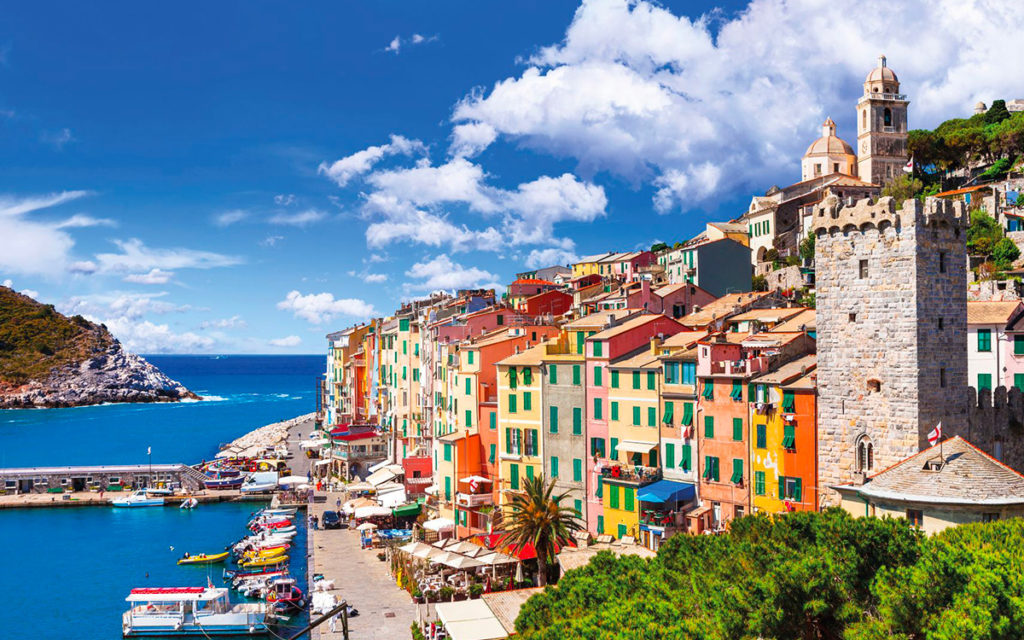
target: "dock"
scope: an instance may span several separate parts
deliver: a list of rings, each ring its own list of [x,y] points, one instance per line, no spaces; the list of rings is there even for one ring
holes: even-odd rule
[[[32,493],[13,495],[0,495],[0,509],[47,508],[104,507],[111,507],[110,500],[128,493],[104,492],[102,498],[98,492],[85,491],[83,492],[67,492],[62,494]],[[224,502],[265,501],[271,498],[267,495],[245,495],[236,490],[204,490],[196,493],[167,496],[165,502],[165,508],[178,508],[181,502],[188,498],[194,498],[201,504]]]

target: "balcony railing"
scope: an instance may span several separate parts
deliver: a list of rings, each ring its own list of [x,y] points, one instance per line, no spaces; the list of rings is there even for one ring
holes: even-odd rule
[[[460,492],[456,494],[456,502],[459,507],[474,508],[493,504],[493,496],[491,493],[479,494],[468,494]]]
[[[603,465],[601,471],[603,477],[608,480],[636,484],[641,486],[649,484],[661,479],[662,475],[661,468],[636,465],[628,465],[620,463],[606,461],[602,461]]]
[[[724,360],[711,362],[709,371],[710,375],[746,376],[764,371],[768,368],[770,359],[766,357],[759,357],[733,361]]]
[[[906,94],[884,93],[872,93],[861,96],[859,102],[862,102],[873,99],[877,100],[896,101],[906,101],[907,97]]]

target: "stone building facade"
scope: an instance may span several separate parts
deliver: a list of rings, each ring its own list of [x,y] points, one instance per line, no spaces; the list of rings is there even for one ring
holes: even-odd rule
[[[891,197],[844,206],[837,197],[829,197],[815,209],[813,230],[817,237],[816,270],[818,335],[819,437],[820,483],[823,489],[835,484],[854,482],[904,459],[927,446],[927,435],[941,420],[944,436],[967,435],[969,398],[966,349],[966,274],[963,268],[967,217],[963,204],[932,199],[923,202],[908,199],[899,210]],[[822,506],[835,502],[834,491],[822,492]]]

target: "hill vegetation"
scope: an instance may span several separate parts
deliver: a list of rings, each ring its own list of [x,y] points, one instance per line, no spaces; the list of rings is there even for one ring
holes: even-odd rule
[[[997,180],[999,173],[1005,174],[1011,166],[1013,160],[1024,153],[1024,112],[1011,113],[1007,110],[1004,100],[996,100],[987,112],[966,118],[951,119],[944,122],[933,131],[920,129],[912,130],[908,133],[908,150],[918,166],[925,167],[933,166],[936,170],[948,172],[964,168],[979,162],[989,165],[993,170],[991,178]]]
[[[5,287],[0,287],[0,382],[15,387],[32,380],[46,377],[53,369],[82,361],[109,348],[115,340],[104,327],[90,322],[81,316],[67,317],[57,312],[52,305],[45,305]]]
[[[588,566],[567,573],[556,586],[528,600],[515,623],[522,640],[589,639],[806,639],[880,640],[884,638],[948,640],[967,638],[989,640],[1019,638],[1024,624],[1024,520],[1016,519],[957,527],[928,538],[901,519],[854,518],[842,510],[833,509],[820,513],[800,512],[778,516],[754,515],[735,521],[729,534],[718,536],[675,536],[664,544],[654,560],[600,553]]]

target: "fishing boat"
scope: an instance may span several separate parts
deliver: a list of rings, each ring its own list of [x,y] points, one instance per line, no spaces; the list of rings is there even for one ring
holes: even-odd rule
[[[268,633],[266,621],[267,605],[258,603],[232,603],[229,598],[229,590],[225,588],[201,587],[177,587],[173,588],[133,588],[126,600],[132,607],[122,615],[123,637],[156,636],[198,636],[203,637],[233,635],[261,636]]]
[[[149,487],[145,489],[146,494],[152,496],[170,496],[174,494],[173,489],[164,487]]]
[[[268,604],[272,606],[275,613],[282,614],[289,614],[302,609],[306,603],[305,595],[297,585],[295,579],[291,577],[283,577],[272,580],[266,589],[265,598]]]
[[[204,480],[204,486],[208,489],[239,489],[242,485],[245,479],[241,476],[236,476],[212,478]]]
[[[150,497],[145,490],[137,490],[125,497],[110,499],[110,503],[115,507],[141,507],[164,506],[164,497]]]
[[[176,562],[181,565],[203,565],[219,563],[225,561],[229,554],[226,550],[225,552],[214,554],[203,554],[191,555],[187,554]]]

